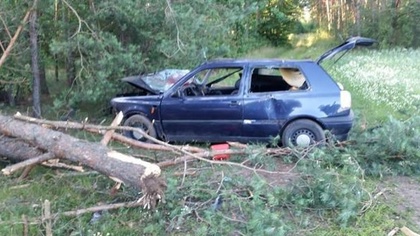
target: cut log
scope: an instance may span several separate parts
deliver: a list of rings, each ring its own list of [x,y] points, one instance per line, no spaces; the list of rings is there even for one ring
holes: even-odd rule
[[[101,173],[119,180],[143,192],[142,200],[144,204],[153,207],[157,200],[161,199],[166,186],[165,181],[159,177],[161,172],[160,168],[156,165],[112,150],[99,143],[93,143],[78,139],[63,133],[45,128],[35,124],[26,123],[7,116],[0,115],[0,133],[6,136],[15,137],[29,143],[46,152],[50,153],[56,157],[83,164]],[[38,154],[31,157],[40,156]]]
[[[120,130],[132,130],[135,128],[129,127],[105,126],[97,125],[67,121],[54,121],[37,119],[32,117],[25,116],[19,113],[18,113],[13,117],[16,119],[32,123],[41,125],[48,128],[56,128],[84,130],[89,132],[101,134],[105,134],[109,130],[119,129]],[[153,140],[158,143],[147,143],[135,140],[116,133],[110,132],[113,139],[114,139],[137,148],[145,149],[149,150],[168,151],[173,151],[177,149],[181,149],[190,152],[195,153],[200,152],[204,152],[205,150],[197,147],[191,146],[186,146],[166,145],[162,145],[163,142],[151,137],[144,133],[142,135]],[[137,131],[141,132],[140,130]]]
[[[43,154],[45,153],[41,150],[35,147],[29,143],[17,138],[12,137],[4,136],[0,136],[0,156],[9,158],[11,160],[15,162],[18,162],[23,161]],[[1,131],[0,134],[1,135]]]

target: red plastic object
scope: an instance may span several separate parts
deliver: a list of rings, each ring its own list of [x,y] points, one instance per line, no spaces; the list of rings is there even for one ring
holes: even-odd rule
[[[221,144],[217,144],[211,145],[211,150],[215,151],[222,150],[228,150],[229,148],[229,144],[225,143]],[[230,155],[228,154],[218,154],[213,156],[213,160],[226,160],[230,158]]]

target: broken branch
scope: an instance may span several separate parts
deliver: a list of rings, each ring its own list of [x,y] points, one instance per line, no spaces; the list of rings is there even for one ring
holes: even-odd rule
[[[27,21],[32,10],[32,7],[31,9],[27,11],[22,21],[22,22],[17,29],[14,35],[4,52],[0,59],[0,67],[3,65],[6,59],[10,53],[19,35],[22,30],[24,25]]]
[[[112,136],[115,131],[116,130],[110,130],[106,131],[102,140],[101,141],[101,145],[102,143],[105,147],[107,145],[112,137]],[[111,124],[111,126],[119,126],[123,119],[123,113],[121,112],[119,112]]]
[[[55,156],[53,154],[49,153],[45,153],[45,154],[20,162],[16,164],[5,167],[2,171],[4,175],[9,175],[20,169],[36,164],[38,164],[51,159],[55,158]]]

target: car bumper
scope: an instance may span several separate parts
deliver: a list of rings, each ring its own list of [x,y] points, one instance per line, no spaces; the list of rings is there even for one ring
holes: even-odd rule
[[[324,126],[325,129],[330,131],[335,137],[337,140],[342,141],[346,140],[351,129],[353,125],[354,118],[354,114],[352,110],[350,110],[347,116],[331,117],[320,119],[320,121]]]

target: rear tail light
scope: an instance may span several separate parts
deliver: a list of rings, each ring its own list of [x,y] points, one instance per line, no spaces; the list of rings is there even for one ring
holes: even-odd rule
[[[340,105],[341,103],[340,110],[338,111],[342,111],[349,110],[351,107],[351,96],[350,92],[343,90],[341,91],[340,92]]]

